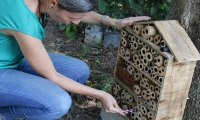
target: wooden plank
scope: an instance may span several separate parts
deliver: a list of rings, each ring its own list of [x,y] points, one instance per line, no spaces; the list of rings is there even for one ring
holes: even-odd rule
[[[182,64],[176,64],[176,62],[171,63],[172,65],[169,64],[167,67],[166,72],[166,73],[162,89],[162,93],[166,94],[171,93],[177,92],[180,91],[187,90],[191,87],[190,86],[192,79],[196,62],[189,62]]]
[[[198,51],[187,34],[183,28],[178,22],[179,21],[173,20],[169,20],[171,21],[155,21],[154,24],[157,28],[159,32],[166,42],[167,45],[174,56],[178,63],[191,61],[195,61],[200,60],[200,55]]]

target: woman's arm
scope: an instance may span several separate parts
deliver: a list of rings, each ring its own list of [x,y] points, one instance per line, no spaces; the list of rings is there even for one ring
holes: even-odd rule
[[[122,115],[124,115],[122,112],[122,111],[117,104],[114,98],[109,94],[105,92],[98,90],[92,88],[81,84],[70,79],[58,73],[55,69],[52,62],[49,57],[41,41],[35,38],[20,32],[15,31],[11,30],[4,30],[3,32],[8,35],[11,35],[15,37],[21,49],[23,54],[29,63],[35,71],[45,78],[55,83],[67,91],[79,94],[91,96],[96,98],[100,99],[106,110],[106,111],[111,112],[118,113]]]
[[[104,25],[111,26],[119,28],[128,27],[126,26],[131,26],[134,22],[141,21],[150,20],[151,18],[147,16],[140,16],[138,17],[130,17],[122,19],[115,19],[107,17],[102,20],[104,21],[102,21]],[[96,24],[96,25],[100,24],[100,22],[102,17],[103,16],[95,12],[92,12],[86,16],[82,18],[81,22],[86,23],[92,24]]]

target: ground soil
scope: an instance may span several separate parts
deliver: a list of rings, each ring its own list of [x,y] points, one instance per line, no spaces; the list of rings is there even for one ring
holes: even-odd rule
[[[109,81],[111,78],[111,82],[114,72],[114,68],[116,60],[117,53],[117,49],[111,48],[104,48],[104,47],[100,45],[96,46],[92,46],[84,44],[83,39],[84,41],[84,35],[82,34],[78,34],[75,36],[75,40],[72,41],[68,40],[67,35],[66,37],[65,30],[60,29],[61,25],[58,23],[54,22],[50,19],[49,18],[46,26],[45,29],[45,36],[43,40],[44,45],[48,52],[52,52],[60,54],[69,55],[73,57],[75,57],[82,60],[86,62],[90,68],[91,72],[91,77],[90,75],[89,81],[92,83],[88,84],[93,87],[93,84],[99,84],[95,80],[96,77],[104,75],[105,78],[109,78]],[[76,104],[83,104],[87,100],[93,101],[97,102],[96,101],[88,98],[88,97],[72,94],[72,98],[73,102],[72,106],[68,113],[59,120],[101,120],[100,113],[101,109],[100,105],[98,108],[96,105],[91,106],[93,107],[85,108],[81,108]]]

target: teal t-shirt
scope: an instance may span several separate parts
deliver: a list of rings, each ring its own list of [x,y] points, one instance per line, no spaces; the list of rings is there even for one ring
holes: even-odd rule
[[[0,29],[10,29],[18,31],[31,36],[40,39],[38,40],[42,40],[44,34],[44,30],[41,25],[36,15],[28,8],[24,2],[24,0],[2,0],[0,4]],[[0,69],[3,68],[14,68],[18,67],[21,62],[22,62],[24,57],[17,42],[15,38],[11,36],[8,36],[0,32]]]

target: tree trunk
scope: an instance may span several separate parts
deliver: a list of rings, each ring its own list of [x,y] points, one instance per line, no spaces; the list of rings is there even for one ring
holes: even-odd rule
[[[199,52],[200,50],[200,0],[172,0],[171,5],[169,19],[174,20],[178,20],[182,26],[183,26],[191,39],[198,50]],[[189,99],[187,102],[183,118],[183,120],[199,120],[200,118],[200,62],[197,62],[197,63],[194,74],[192,83],[190,89],[189,96],[190,94]]]

